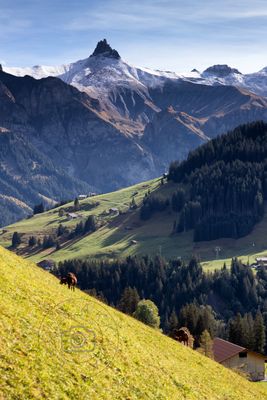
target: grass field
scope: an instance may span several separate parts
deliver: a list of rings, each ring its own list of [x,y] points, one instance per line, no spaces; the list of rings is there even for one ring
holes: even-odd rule
[[[71,292],[64,286],[60,286],[57,279],[28,261],[0,248],[1,293],[0,302],[1,317],[0,322],[0,375],[1,379],[0,398],[7,400],[19,399],[80,400],[144,400],[148,399],[165,400],[179,399],[194,400],[242,400],[267,399],[267,394],[259,385],[246,381],[242,377],[135,320],[101,303],[78,290]]]
[[[187,260],[193,255],[198,257],[205,268],[210,269],[220,268],[224,262],[229,266],[232,257],[239,257],[245,263],[254,261],[256,256],[262,256],[267,255],[267,213],[261,222],[257,224],[251,234],[238,240],[230,239],[223,239],[207,242],[193,243],[193,231],[174,235],[171,235],[174,220],[177,219],[177,215],[169,209],[162,213],[157,213],[147,221],[141,221],[139,217],[139,209],[144,196],[148,191],[159,192],[164,197],[170,197],[176,188],[174,184],[166,183],[162,186],[159,178],[151,181],[140,184],[111,193],[109,193],[86,199],[80,202],[81,208],[79,212],[82,221],[90,214],[96,215],[103,226],[95,232],[86,236],[82,236],[75,240],[65,242],[57,252],[54,248],[46,250],[38,249],[30,250],[27,245],[29,236],[33,235],[41,238],[46,234],[54,234],[60,223],[71,229],[77,224],[77,220],[67,221],[66,216],[59,217],[57,208],[16,223],[6,228],[0,236],[0,244],[5,247],[10,247],[12,234],[15,230],[22,234],[22,243],[17,253],[36,262],[49,258],[58,261],[74,258],[95,257],[111,258],[137,254],[160,254],[167,258],[180,257]],[[120,209],[120,215],[113,215],[108,213],[109,209],[114,207]],[[133,197],[138,206],[137,210],[128,210]],[[67,209],[73,204],[68,204],[60,208]],[[216,256],[215,247],[220,247],[220,251]],[[93,207],[96,202],[98,206]]]

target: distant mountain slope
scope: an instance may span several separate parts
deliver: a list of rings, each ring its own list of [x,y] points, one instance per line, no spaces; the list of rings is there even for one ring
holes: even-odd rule
[[[59,76],[39,79],[34,79],[29,76],[19,77],[8,74],[0,70],[0,129],[7,130],[17,137],[23,137],[24,144],[28,142],[33,149],[47,159],[46,163],[69,177],[71,184],[63,183],[64,190],[48,189],[49,198],[56,200],[79,194],[82,188],[85,192],[91,191],[106,192],[159,176],[167,169],[171,161],[185,159],[189,151],[206,142],[211,138],[232,129],[241,124],[257,120],[267,121],[267,99],[231,83],[230,76],[241,77],[240,72],[227,66],[214,66],[201,73],[193,72],[187,76],[161,71],[154,71],[144,68],[135,68],[123,60],[118,52],[104,40],[98,43],[95,50],[88,58],[57,68],[36,66],[32,69],[6,69],[18,75],[30,74],[39,78],[50,75]],[[20,212],[10,204],[10,210],[3,223],[10,222],[26,213],[24,209]],[[1,168],[12,175],[12,158],[1,159]],[[34,200],[28,200],[12,192],[8,194],[24,202],[31,207]],[[28,148],[28,158],[33,162]]]
[[[237,70],[226,65],[215,65],[206,69],[202,74],[196,71],[184,74],[167,71],[152,70],[147,68],[135,67],[124,61],[116,50],[112,49],[105,39],[97,43],[96,48],[89,58],[55,68],[38,66],[26,69],[20,68],[5,68],[5,70],[20,76],[28,74],[36,78],[44,77],[50,75],[55,76],[100,100],[102,114],[115,123],[118,128],[124,132],[138,134],[142,133],[147,123],[151,121],[156,112],[172,106],[179,112],[185,111],[188,106],[188,95],[181,104],[176,103],[175,97],[180,95],[180,90],[187,90],[193,101],[196,95],[200,101],[199,90],[202,94],[202,101],[209,104],[209,108],[205,105],[203,109],[209,118],[215,111],[212,107],[213,97],[209,100],[207,86],[215,86],[222,106],[223,116],[231,110],[232,98],[231,100],[232,91],[226,90],[228,86],[245,89],[261,96],[267,96],[267,73],[265,68],[254,74],[243,75]],[[222,131],[233,128],[238,124],[258,119],[258,117],[250,115],[246,120],[235,117],[239,121],[235,126],[233,120],[231,126],[226,126],[221,118]],[[225,86],[225,90],[220,90],[220,86]],[[168,92],[172,87],[172,95]]]
[[[49,78],[38,80],[29,77],[18,78],[0,71],[1,94],[0,99],[1,106],[0,111],[1,142],[0,161],[1,178],[4,190],[2,194],[15,197],[31,206],[36,202],[40,202],[40,196],[45,196],[54,200],[67,199],[84,192],[108,190],[151,177],[155,174],[155,167],[149,154],[129,136],[120,132],[111,124],[98,115],[98,101],[91,98],[56,78]],[[5,219],[3,214],[0,224],[4,224],[12,221],[13,215]],[[17,216],[26,215],[21,211]]]
[[[90,257],[107,258],[125,257],[129,255],[151,255],[162,254],[166,259],[178,257],[188,260],[194,255],[207,265],[222,267],[224,259],[230,265],[232,257],[240,257],[244,263],[253,262],[257,256],[266,256],[267,252],[266,236],[267,216],[264,198],[266,201],[266,143],[267,125],[261,122],[242,126],[227,134],[212,140],[190,154],[184,162],[171,164],[169,180],[160,178],[117,191],[82,200],[79,209],[80,219],[68,220],[66,214],[73,210],[73,202],[62,206],[60,213],[58,208],[6,227],[0,236],[0,244],[9,248],[14,231],[21,234],[22,243],[16,250],[19,254],[37,261],[53,258],[56,262],[69,259]],[[45,235],[51,235],[55,240],[49,249],[38,246],[29,247],[28,242],[31,235],[42,241]],[[94,215],[97,230],[88,232],[77,228]],[[59,226],[63,232],[58,236]]]
[[[25,398],[30,399],[39,399],[78,398],[82,400],[97,399],[109,400],[140,399],[176,399],[185,398],[189,400],[238,400],[267,399],[266,394],[261,387],[247,381],[239,375],[223,367],[219,364],[180,344],[156,331],[77,290],[71,293],[53,276],[30,263],[1,248],[0,247],[1,295],[0,301],[1,317],[0,357],[1,379],[0,396],[5,399]]]
[[[0,227],[31,214],[34,205],[43,202],[51,207],[56,200],[67,199],[71,199],[75,194],[90,191],[90,185],[80,181],[68,175],[64,170],[53,163],[49,157],[44,154],[30,143],[28,138],[28,134],[33,133],[30,129],[25,132],[21,128],[20,133],[14,133],[10,130],[6,129],[0,133],[0,182],[1,186],[0,209]]]

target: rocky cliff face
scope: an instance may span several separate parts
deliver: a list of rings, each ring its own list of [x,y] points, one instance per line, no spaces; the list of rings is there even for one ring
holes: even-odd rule
[[[88,191],[109,191],[157,176],[166,170],[171,160],[185,158],[189,151],[213,137],[235,127],[240,124],[257,120],[267,120],[267,103],[266,99],[240,88],[219,84],[202,84],[200,80],[185,79],[168,72],[159,72],[135,68],[124,62],[118,53],[104,40],[99,42],[93,54],[86,59],[58,69],[57,73],[61,78],[50,77],[37,80],[29,76],[17,77],[0,71],[0,137],[3,148],[10,148],[7,152],[1,152],[0,166],[3,191],[4,196],[14,197],[29,206],[44,198],[54,201]],[[226,66],[215,66],[204,73],[223,76],[219,79],[236,76],[240,73]],[[51,72],[51,67],[36,67],[34,71],[41,74]],[[24,187],[34,188],[34,193],[28,195],[18,182],[24,182]],[[19,151],[23,156],[19,163],[14,162]],[[27,164],[27,178],[24,180],[24,168]],[[12,138],[8,145],[5,141],[6,137]]]
[[[155,173],[152,156],[130,137],[122,133],[113,125],[102,118],[98,115],[99,103],[87,95],[68,85],[56,78],[49,78],[38,80],[28,77],[20,78],[0,72],[0,165],[1,195],[10,196],[31,206],[45,198],[47,202],[72,198],[80,193],[86,193],[92,190],[97,191],[107,191],[151,178]]]

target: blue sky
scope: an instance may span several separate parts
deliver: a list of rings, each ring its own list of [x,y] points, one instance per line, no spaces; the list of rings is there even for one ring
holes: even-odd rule
[[[135,65],[178,71],[186,71],[196,68],[201,70],[213,64],[226,63],[241,70],[241,72],[253,72],[267,66],[267,0],[226,0],[222,1],[210,0],[100,0],[8,0],[0,0],[0,61],[9,66],[27,66],[39,64],[51,65],[65,63],[85,58],[91,54],[98,40],[106,37],[111,46],[116,48],[124,59]]]

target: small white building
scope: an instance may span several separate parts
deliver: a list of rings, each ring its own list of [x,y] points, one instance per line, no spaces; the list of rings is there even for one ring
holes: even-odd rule
[[[79,196],[78,194],[78,199],[81,200],[83,200],[87,198],[88,196],[89,195],[81,194]]]
[[[267,266],[267,257],[259,257],[255,259],[257,260],[256,261],[257,265],[260,265]]]
[[[76,219],[80,217],[79,214],[75,213],[67,213],[67,219],[70,220]]]
[[[114,207],[112,208],[110,208],[109,211],[110,214],[115,214],[119,213],[119,209]]]

